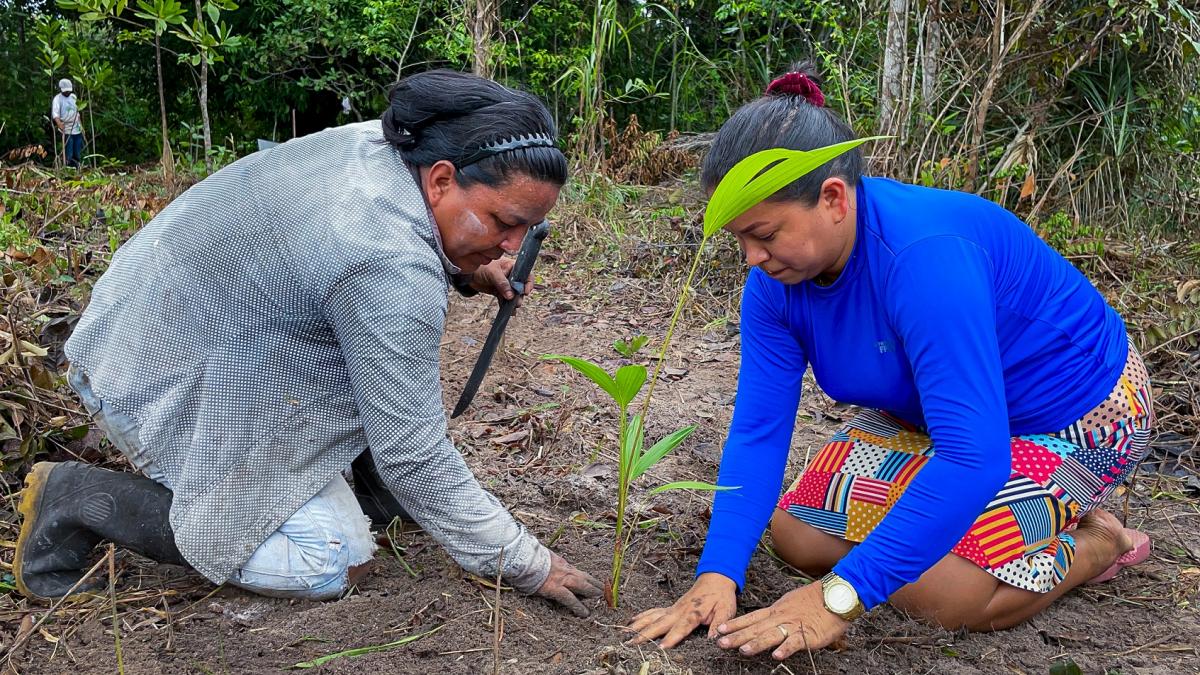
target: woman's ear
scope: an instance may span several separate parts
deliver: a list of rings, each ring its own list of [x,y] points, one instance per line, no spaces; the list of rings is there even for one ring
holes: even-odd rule
[[[446,196],[452,190],[457,186],[455,179],[456,167],[447,160],[439,160],[424,171],[424,189],[426,193],[426,197],[431,207],[436,207]]]
[[[835,222],[840,222],[846,218],[851,207],[851,200],[852,196],[849,187],[843,178],[836,176],[831,176],[824,181],[822,185],[818,205],[829,210]]]

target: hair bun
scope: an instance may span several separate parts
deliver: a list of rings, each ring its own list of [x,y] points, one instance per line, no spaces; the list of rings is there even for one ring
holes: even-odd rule
[[[793,71],[773,80],[766,89],[765,95],[785,95],[800,96],[810,104],[819,107],[823,107],[825,103],[824,96],[817,83],[808,75],[802,72]]]

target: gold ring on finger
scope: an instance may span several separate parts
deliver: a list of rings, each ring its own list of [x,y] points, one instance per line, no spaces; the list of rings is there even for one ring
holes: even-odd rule
[[[788,629],[782,624],[778,624],[777,628],[782,634],[785,640],[790,636]]]

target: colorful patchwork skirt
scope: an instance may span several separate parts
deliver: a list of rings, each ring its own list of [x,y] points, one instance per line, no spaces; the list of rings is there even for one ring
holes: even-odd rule
[[[1007,584],[1035,592],[1048,592],[1066,576],[1076,551],[1071,533],[1081,516],[1102,502],[1133,471],[1146,452],[1153,419],[1151,390],[1147,370],[1133,345],[1122,376],[1106,400],[1065,429],[1053,433],[1024,435],[1011,438],[1011,477],[951,552],[972,562]],[[885,515],[936,451],[924,431],[877,410],[862,410],[819,451],[778,504],[780,508],[817,529],[852,542],[862,542]]]

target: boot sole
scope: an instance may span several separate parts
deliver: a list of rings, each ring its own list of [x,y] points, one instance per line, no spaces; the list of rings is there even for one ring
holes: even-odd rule
[[[37,506],[55,463],[47,462],[38,462],[26,476],[18,511],[23,518],[17,541],[12,567],[15,583],[19,592],[26,597],[41,600],[49,599],[31,592],[23,581],[23,554],[26,542],[33,530],[38,511]]]

